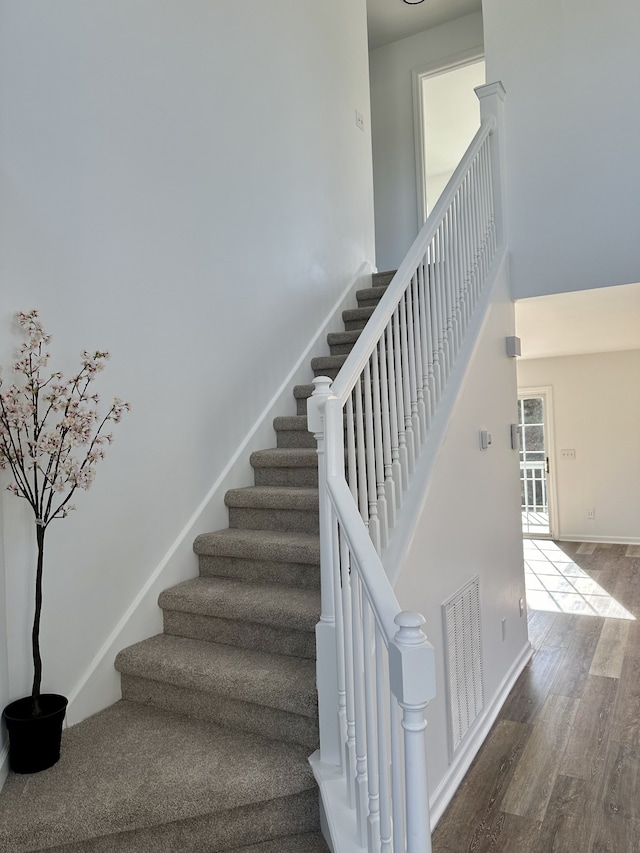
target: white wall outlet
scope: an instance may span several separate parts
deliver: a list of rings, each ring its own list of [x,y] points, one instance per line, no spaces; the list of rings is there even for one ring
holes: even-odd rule
[[[524,615],[525,609],[524,601],[524,597],[520,597],[519,602],[519,613],[521,617]]]
[[[594,520],[595,518],[595,508],[588,508],[587,511],[587,519],[590,520]]]
[[[575,449],[561,449],[560,454],[562,459],[571,460],[575,460],[576,456]]]
[[[480,430],[480,446],[482,450],[486,450],[490,447],[492,442],[492,438],[491,433],[486,430]]]
[[[356,122],[357,127],[362,131],[364,131],[364,118],[362,114],[358,111],[356,110],[355,114]]]
[[[502,639],[504,642],[506,638],[507,622],[506,617],[501,619],[501,625],[502,635]]]

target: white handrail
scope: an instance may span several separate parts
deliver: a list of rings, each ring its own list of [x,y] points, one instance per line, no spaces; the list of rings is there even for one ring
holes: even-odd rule
[[[498,83],[476,89],[481,102],[482,125],[442,195],[344,363],[335,381],[320,376],[308,405],[308,424],[318,443],[322,610],[316,633],[321,763],[339,766],[344,785],[344,796],[352,810],[356,843],[378,853],[431,853],[426,761],[425,708],[435,694],[435,652],[422,631],[425,620],[420,614],[402,611],[379,558],[388,541],[417,460],[493,262],[503,242],[501,128],[503,89]]]
[[[466,152],[437,202],[395,274],[387,290],[378,304],[374,313],[367,323],[366,334],[359,337],[344,363],[332,385],[332,392],[344,404],[357,378],[362,372],[366,363],[398,304],[399,297],[404,291],[425,253],[425,247],[431,243],[437,229],[454,198],[461,179],[464,175],[486,139],[496,127],[496,118],[491,116],[480,127]]]

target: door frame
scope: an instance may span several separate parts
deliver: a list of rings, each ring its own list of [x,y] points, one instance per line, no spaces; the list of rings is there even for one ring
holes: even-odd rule
[[[552,386],[517,386],[517,399],[532,397],[543,397],[543,405],[546,455],[549,461],[549,470],[546,483],[549,517],[549,534],[531,534],[532,538],[541,538],[558,539],[559,535],[558,522],[558,506],[555,471],[556,467],[554,432],[553,391]]]
[[[412,83],[414,134],[417,200],[418,230],[422,229],[427,217],[426,184],[425,156],[424,115],[422,92],[422,80],[427,77],[440,75],[447,72],[485,59],[484,44],[458,53],[451,56],[445,61],[440,60],[412,68]]]

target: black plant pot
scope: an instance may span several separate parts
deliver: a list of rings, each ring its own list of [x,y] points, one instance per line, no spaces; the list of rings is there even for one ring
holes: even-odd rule
[[[53,766],[59,759],[62,728],[68,702],[66,697],[55,694],[41,694],[39,701],[41,714],[35,717],[33,713],[33,701],[30,696],[15,701],[6,706],[2,715],[9,733],[9,758],[10,768],[16,773],[26,774],[39,772]]]

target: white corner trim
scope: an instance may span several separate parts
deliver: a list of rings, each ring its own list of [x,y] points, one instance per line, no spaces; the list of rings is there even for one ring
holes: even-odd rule
[[[7,742],[0,752],[0,790],[1,790],[8,776],[9,770],[9,763],[8,759],[9,755],[9,747]]]
[[[219,491],[225,484],[233,469],[244,457],[254,438],[273,415],[274,409],[288,391],[290,394],[297,375],[305,366],[308,370],[308,361],[322,336],[329,329],[334,318],[339,315],[344,306],[356,289],[364,286],[363,279],[371,276],[375,268],[370,262],[364,261],[346,286],[320,325],[316,334],[311,340],[260,415],[254,425],[246,435],[225,467],[219,475],[150,576],[96,654],[80,679],[69,693],[69,707],[76,700],[100,665],[113,648],[117,648],[118,638],[132,619],[160,578],[175,555],[188,538],[195,535],[196,526]]]
[[[433,830],[453,797],[490,730],[515,683],[532,656],[533,650],[528,640],[521,652],[508,671],[498,688],[491,704],[480,719],[472,736],[457,755],[447,774],[430,798],[431,825]]]
[[[338,768],[321,762],[319,749],[309,759],[319,790],[323,834],[326,842],[332,853],[366,853],[366,846],[360,846],[357,839],[355,813],[348,805],[348,794],[346,786],[346,780]]]

